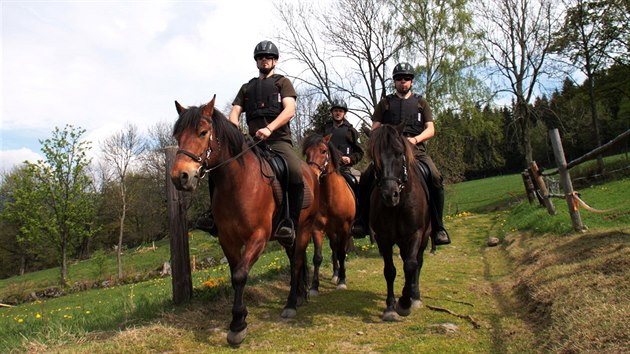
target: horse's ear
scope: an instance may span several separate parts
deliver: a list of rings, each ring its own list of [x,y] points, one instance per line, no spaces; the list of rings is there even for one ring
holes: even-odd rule
[[[175,101],[176,111],[177,109],[178,114],[182,115],[181,114],[186,110],[178,101]]]
[[[326,144],[328,144],[332,136],[332,134],[329,134],[323,137],[323,142]]]
[[[208,104],[206,104],[203,110],[202,115],[209,118],[212,117],[213,112],[214,110],[214,106],[216,97],[216,93]]]

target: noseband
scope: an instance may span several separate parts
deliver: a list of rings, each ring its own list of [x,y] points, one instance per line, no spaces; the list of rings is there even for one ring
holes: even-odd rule
[[[326,170],[330,160],[330,156],[328,152],[326,154],[326,158],[323,165],[320,165],[313,161],[308,162],[308,165],[312,165],[317,167],[320,172],[320,177],[319,175],[320,180],[323,176],[327,175]]]
[[[402,176],[400,177],[390,176],[380,177],[379,179],[379,175],[378,173],[374,174],[377,181],[377,186],[381,187],[383,182],[388,181],[395,181],[400,189],[404,189],[405,184],[408,180],[408,176],[407,161],[405,156],[403,154]]]
[[[215,168],[209,168],[206,164],[210,157],[212,152],[211,144],[213,140],[213,135],[211,134],[209,135],[207,149],[200,155],[196,155],[189,151],[179,148],[176,154],[183,154],[191,158],[195,162],[199,163],[199,167],[196,172],[200,175],[199,179],[203,178],[207,172],[208,172]],[[202,116],[201,120],[202,119],[206,120],[212,126],[212,122],[210,118]]]

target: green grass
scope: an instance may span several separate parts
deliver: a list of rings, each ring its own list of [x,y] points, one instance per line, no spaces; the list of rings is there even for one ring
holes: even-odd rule
[[[0,310],[0,322],[4,330],[0,333],[0,351],[5,352],[18,348],[26,349],[22,343],[27,338],[26,345],[35,346],[36,351],[38,342],[46,345],[63,345],[76,342],[78,338],[83,338],[90,332],[117,331],[137,326],[178,310],[172,303],[172,285],[170,276],[142,282],[103,289],[90,290],[44,301],[31,302],[10,308]],[[229,283],[229,271],[226,264],[193,272],[194,295],[196,299],[212,301],[228,292],[231,287]],[[260,258],[250,275],[250,283],[255,284],[275,275],[287,271],[288,261],[279,247],[272,247]],[[215,239],[209,239],[215,247],[219,247]]]
[[[565,200],[553,199],[558,214],[550,217],[544,207],[527,203],[520,174],[462,183],[448,187],[447,202],[452,208],[446,222],[454,244],[439,248],[436,256],[426,256],[421,279],[421,287],[425,306],[397,322],[382,323],[380,316],[385,306],[385,283],[382,273],[382,261],[375,246],[364,239],[356,242],[356,252],[349,255],[347,291],[336,291],[330,281],[330,251],[325,247],[321,294],[299,309],[297,319],[283,320],[279,317],[289,292],[286,254],[273,242],[253,268],[245,295],[248,311],[249,334],[240,349],[250,352],[444,352],[454,353],[603,352],[620,352],[628,348],[628,317],[630,281],[624,270],[629,266],[628,236],[630,228],[630,206],[627,201],[630,178],[580,189],[582,199],[596,209],[617,208],[606,213],[596,213],[580,210],[584,222],[590,229],[584,233],[573,233]],[[194,297],[190,304],[175,307],[171,301],[171,281],[169,277],[105,289],[91,290],[41,302],[34,302],[0,310],[0,351],[60,352],[165,352],[234,351],[226,344],[225,335],[231,317],[232,293],[226,266],[218,266],[193,272]],[[221,250],[215,240],[199,233],[191,238],[191,253],[200,258]],[[135,270],[155,268],[163,262],[162,256],[136,263],[134,259],[153,252],[130,252],[126,264]],[[88,277],[103,268],[115,274],[115,261],[108,259],[107,268],[86,262],[77,263],[71,274],[73,281],[82,271]],[[30,274],[26,283],[34,286],[47,280],[45,275]],[[395,289],[398,296],[402,285],[402,264],[397,257],[398,276]],[[485,245],[488,237],[503,238],[502,246],[489,248]],[[453,322],[459,329],[453,333],[444,333],[440,325]],[[22,282],[22,276],[0,282],[3,291],[9,284]],[[429,307],[447,309],[468,319],[433,310]],[[168,258],[168,244],[160,244],[163,249]],[[481,327],[475,328],[469,319],[474,319]]]
[[[506,208],[512,203],[517,202],[521,199],[526,197],[521,175],[516,174],[512,175],[499,176],[477,180],[469,181],[446,186],[445,205],[445,215],[456,215],[463,212],[484,213]]]
[[[169,239],[163,239],[154,243],[157,248],[153,249],[153,244],[145,244],[133,249],[123,251],[122,263],[125,282],[131,282],[137,276],[142,276],[161,267],[164,262],[168,262],[170,258]],[[60,272],[58,267],[29,273],[22,275],[0,280],[0,299],[22,301],[32,293],[50,287],[59,287]],[[68,281],[69,287],[64,290],[71,293],[73,284],[85,282],[91,283],[95,282],[99,283],[106,280],[117,280],[117,264],[116,257],[114,252],[107,253],[97,252],[96,256],[90,259],[68,264]],[[198,261],[208,257],[214,257],[217,261],[222,258],[223,254],[215,239],[200,231],[195,231],[190,233],[189,241],[191,258],[194,255]]]

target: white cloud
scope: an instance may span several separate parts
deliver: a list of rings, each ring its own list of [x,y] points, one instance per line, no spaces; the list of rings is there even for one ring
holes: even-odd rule
[[[37,161],[42,159],[41,155],[29,149],[25,148],[20,148],[22,149],[0,151],[0,173],[6,173],[10,172],[13,168],[18,166],[24,162],[24,161],[28,161],[32,163],[36,163]]]
[[[142,131],[158,121],[173,121],[176,117],[173,101],[177,100],[186,105],[198,105],[206,102],[216,93],[218,107],[224,107],[232,101],[241,84],[256,74],[252,51],[258,41],[271,38],[268,32],[274,29],[272,0],[226,1],[215,0],[199,2],[34,2],[1,2],[2,30],[2,51],[1,74],[2,90],[0,132],[2,140],[2,164],[7,165],[15,152],[37,151],[40,147],[38,141],[49,137],[56,126],[62,128],[67,124],[85,128],[87,138],[93,141],[93,149],[97,149],[101,140],[124,127],[127,122],[137,125]]]

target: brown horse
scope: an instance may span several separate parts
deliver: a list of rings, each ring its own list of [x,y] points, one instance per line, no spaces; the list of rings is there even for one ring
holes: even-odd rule
[[[340,153],[330,141],[331,136],[322,137],[318,134],[314,134],[304,139],[302,152],[306,157],[307,162],[319,177],[320,185],[320,202],[318,220],[313,231],[314,251],[313,261],[314,265],[314,275],[309,294],[317,296],[319,287],[319,269],[322,262],[322,248],[325,232],[328,236],[333,258],[333,282],[336,282],[338,289],[346,289],[346,270],[345,265],[346,253],[351,241],[350,228],[354,219],[356,210],[354,195],[346,181],[339,171],[341,164]]]
[[[427,195],[422,184],[420,171],[412,153],[411,145],[394,126],[384,125],[372,132],[370,139],[370,153],[374,162],[375,178],[377,186],[372,192],[370,198],[370,225],[374,232],[379,251],[384,261],[384,274],[387,284],[386,306],[382,319],[386,321],[396,320],[397,315],[406,316],[410,314],[411,308],[420,305],[419,277],[423,261],[423,255],[429,241],[431,232],[431,218]],[[396,303],[394,295],[394,282],[397,273],[393,260],[393,244],[398,246],[403,263],[405,279],[402,295]]]
[[[234,302],[227,340],[231,345],[239,345],[245,338],[247,327],[246,318],[247,310],[243,300],[244,288],[251,268],[272,238],[272,218],[279,209],[273,190],[274,178],[268,163],[256,153],[256,148],[248,145],[242,133],[220,112],[214,109],[214,97],[208,104],[198,107],[184,107],[175,101],[179,117],[175,124],[173,133],[178,142],[179,148],[170,175],[176,189],[194,191],[205,173],[214,180],[215,188],[212,198],[215,221],[219,229],[218,238],[230,266],[232,286],[234,290]],[[306,287],[307,281],[306,251],[317,212],[319,188],[317,177],[304,162],[302,168],[306,189],[304,201],[312,200],[311,204],[302,209],[295,242],[292,247],[285,247],[291,262],[291,288],[281,317],[295,317],[298,304],[307,299]]]

